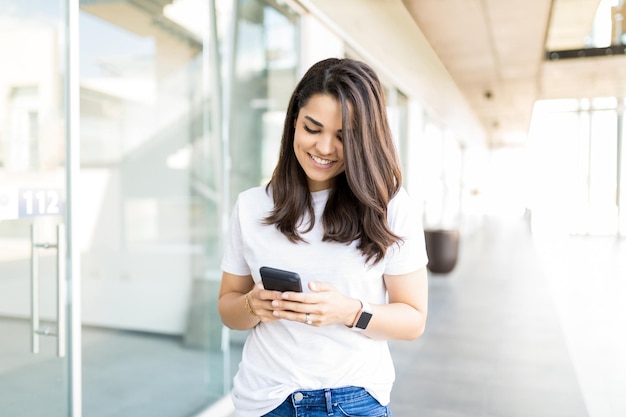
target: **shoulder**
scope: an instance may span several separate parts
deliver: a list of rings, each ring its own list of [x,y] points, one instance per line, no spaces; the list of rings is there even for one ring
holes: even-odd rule
[[[272,201],[271,191],[266,189],[265,184],[260,186],[254,187],[241,192],[238,196],[238,200],[239,204],[257,204],[261,203],[265,201]]]
[[[271,197],[271,191],[267,189],[267,185],[262,185],[254,187],[253,187],[239,193],[239,196],[250,197],[260,197],[264,196],[267,197]]]
[[[421,223],[421,209],[417,203],[404,188],[400,188],[398,192],[390,201],[388,205],[388,211],[387,215],[389,224],[393,229],[405,227],[414,228]]]
[[[266,185],[251,188],[239,193],[236,205],[236,210],[240,217],[253,218],[262,218],[268,215],[273,208],[273,199],[270,190],[266,190]]]
[[[414,210],[417,206],[415,201],[408,193],[405,188],[401,187],[396,194],[390,201],[388,204],[388,209],[389,213],[393,213],[399,211],[410,210]]]

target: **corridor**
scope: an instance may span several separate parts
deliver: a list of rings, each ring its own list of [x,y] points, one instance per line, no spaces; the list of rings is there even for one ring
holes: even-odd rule
[[[488,219],[474,232],[462,237],[459,264],[449,275],[430,275],[430,300],[428,326],[425,335],[416,342],[395,342],[391,344],[396,364],[397,380],[392,397],[393,417],[615,417],[626,415],[626,307],[623,301],[626,294],[626,242],[612,237],[533,236],[525,219]]]

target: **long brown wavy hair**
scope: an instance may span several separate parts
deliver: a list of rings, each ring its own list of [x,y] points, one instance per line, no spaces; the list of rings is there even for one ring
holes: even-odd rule
[[[278,162],[267,188],[273,194],[274,208],[264,220],[264,224],[272,224],[292,242],[304,242],[298,229],[307,217],[310,223],[303,233],[310,231],[314,227],[315,218],[306,176],[297,159],[293,147],[296,121],[300,110],[314,94],[328,94],[340,102],[342,110],[342,133],[345,171],[335,178],[323,213],[324,241],[333,241],[348,244],[358,239],[357,247],[369,262],[377,263],[383,259],[389,246],[402,240],[390,230],[387,220],[387,204],[400,189],[402,181],[401,172],[387,117],[384,92],[376,73],[366,64],[356,60],[330,58],[314,64],[306,73],[298,84],[290,99],[285,120]]]

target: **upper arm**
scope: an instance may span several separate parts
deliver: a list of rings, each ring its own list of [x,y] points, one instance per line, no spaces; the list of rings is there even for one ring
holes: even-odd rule
[[[422,268],[410,273],[399,275],[384,275],[384,280],[389,296],[389,303],[401,303],[406,304],[425,314],[427,313],[428,301],[428,290],[427,271],[426,266]]]
[[[237,293],[244,294],[250,291],[254,286],[254,281],[251,275],[244,276],[232,274],[227,272],[223,272],[220,287],[219,298],[226,294],[233,293]]]

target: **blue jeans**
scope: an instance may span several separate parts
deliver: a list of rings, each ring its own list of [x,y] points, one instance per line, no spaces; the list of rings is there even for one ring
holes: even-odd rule
[[[342,417],[392,417],[389,407],[382,405],[363,388],[350,386],[341,388],[316,390],[309,391],[303,390],[294,392],[278,407],[262,417],[325,417],[329,416]]]

